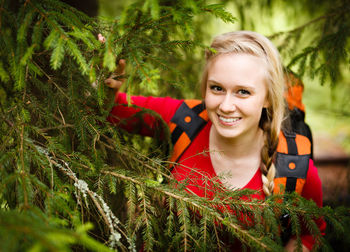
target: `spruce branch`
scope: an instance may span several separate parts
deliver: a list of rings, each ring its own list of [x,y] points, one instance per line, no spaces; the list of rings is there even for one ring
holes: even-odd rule
[[[175,199],[185,203],[190,206],[202,212],[207,212],[210,216],[226,226],[234,230],[235,234],[242,238],[244,242],[253,241],[257,245],[267,251],[271,251],[263,242],[261,238],[257,238],[251,235],[248,230],[245,230],[240,226],[232,222],[228,221],[223,217],[222,217],[215,211],[210,211],[210,208],[200,205],[193,200],[193,198],[178,195],[166,190],[161,187],[148,187],[152,190],[154,190]],[[121,179],[125,181],[128,181],[138,185],[143,186],[145,183],[136,179],[119,173],[108,171],[102,171],[102,173],[111,175]],[[185,227],[184,233],[187,234],[186,227],[187,226],[183,226]],[[185,244],[187,241],[185,238]],[[185,247],[187,248],[187,244]]]
[[[40,69],[41,73],[42,73],[47,77],[48,81],[48,83],[50,83],[54,84],[57,89],[62,93],[62,95],[66,97],[68,101],[70,99],[67,95],[60,87],[61,86],[57,84],[43,69],[35,62],[34,63],[33,61],[34,65],[36,65],[37,68]]]
[[[63,165],[60,164],[54,160],[46,150],[41,147],[36,146],[38,152],[43,153],[50,162],[61,170],[65,174],[71,179],[75,182],[75,186],[83,195],[85,199],[87,194],[88,194],[100,213],[110,231],[109,243],[111,247],[121,246],[121,248],[125,249],[123,245],[119,241],[121,237],[120,234],[122,234],[127,240],[128,238],[127,236],[118,225],[121,225],[120,221],[114,216],[110,209],[101,196],[90,190],[89,190],[88,186],[86,182],[77,178],[74,172],[70,169],[68,165],[64,160],[60,160]]]

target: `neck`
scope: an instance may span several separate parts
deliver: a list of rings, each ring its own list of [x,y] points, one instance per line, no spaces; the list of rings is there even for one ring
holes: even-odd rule
[[[263,132],[260,128],[257,129],[256,134],[251,134],[248,136],[243,136],[236,138],[224,138],[218,134],[212,126],[210,132],[210,150],[217,151],[223,155],[231,159],[235,159],[245,157],[259,155],[259,156],[264,143],[264,139]]]

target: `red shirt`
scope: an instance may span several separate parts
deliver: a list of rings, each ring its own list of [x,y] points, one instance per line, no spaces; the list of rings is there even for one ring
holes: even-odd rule
[[[179,165],[175,166],[172,173],[176,180],[181,181],[186,180],[188,190],[202,197],[212,197],[213,193],[209,181],[217,176],[213,168],[208,150],[209,150],[209,131],[212,124],[210,120],[199,133],[184,152],[178,161]],[[109,121],[116,124],[120,123],[119,126],[131,132],[138,128],[138,134],[153,136],[155,127],[157,120],[155,117],[145,113],[142,118],[144,122],[140,122],[137,118],[128,119],[126,124],[122,123],[121,119],[127,119],[134,114],[142,110],[139,108],[125,106],[127,102],[126,94],[122,93],[118,93],[115,100],[117,105],[112,109],[111,114],[108,118]],[[131,103],[139,107],[149,109],[156,112],[161,116],[164,121],[168,124],[183,100],[179,100],[168,97],[162,98],[135,96],[131,96]],[[322,207],[322,190],[321,181],[318,175],[317,169],[310,158],[308,171],[305,184],[302,193],[303,198],[314,200],[318,206]],[[242,189],[252,189],[257,191],[252,197],[259,199],[264,199],[265,195],[262,191],[262,181],[260,168],[251,179]],[[312,236],[305,233],[302,237],[302,243],[311,250],[314,243]],[[320,230],[323,232],[325,228],[325,222],[319,219],[318,223]],[[138,127],[141,123],[145,127]]]

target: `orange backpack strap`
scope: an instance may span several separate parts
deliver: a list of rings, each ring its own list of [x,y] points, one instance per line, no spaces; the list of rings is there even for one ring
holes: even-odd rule
[[[282,194],[286,191],[287,192],[291,192],[295,191],[301,195],[303,187],[305,183],[308,170],[309,166],[309,162],[311,151],[311,144],[308,138],[304,136],[298,134],[292,133],[280,132],[279,138],[279,142],[277,148],[277,153],[275,163],[276,171],[276,175],[274,181],[274,194]]]
[[[171,134],[171,139],[173,146],[173,153],[170,159],[171,162],[177,162],[180,157],[200,131],[204,127],[208,121],[207,110],[206,112],[204,101],[198,100],[184,100],[171,119],[169,125],[170,130]]]

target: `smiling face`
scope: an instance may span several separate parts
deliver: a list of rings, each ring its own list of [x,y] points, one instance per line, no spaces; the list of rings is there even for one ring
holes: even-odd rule
[[[263,107],[268,107],[266,81],[266,69],[264,60],[252,55],[240,53],[222,54],[213,59],[209,66],[208,71],[205,95],[205,102],[209,118],[212,121],[215,135],[227,139],[242,139],[246,141],[253,141],[259,132],[259,123]]]

